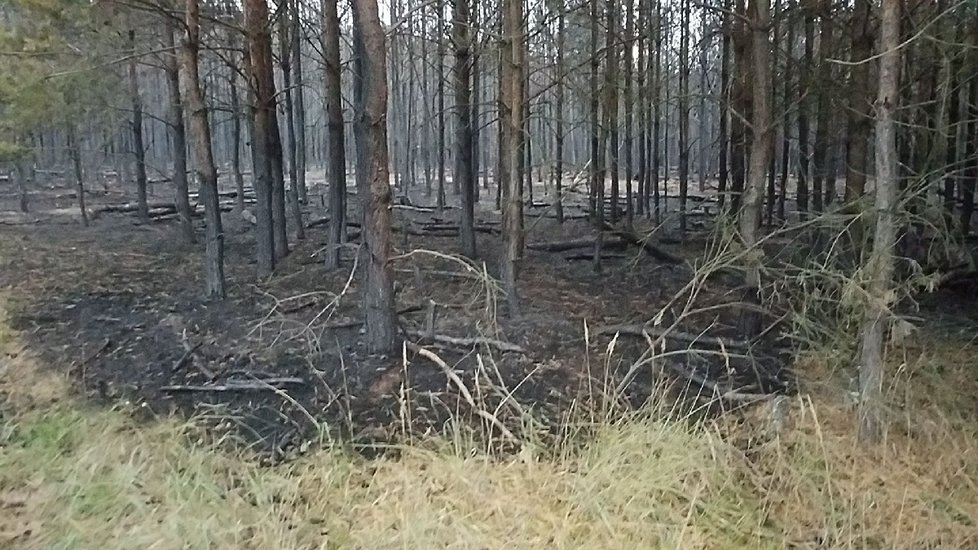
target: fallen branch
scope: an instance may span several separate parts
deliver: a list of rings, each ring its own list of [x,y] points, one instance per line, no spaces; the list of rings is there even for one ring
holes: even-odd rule
[[[278,378],[272,378],[260,379],[253,381],[228,381],[223,384],[187,385],[169,385],[160,387],[160,391],[167,392],[222,392],[245,391],[275,391],[286,385],[306,385],[305,379],[294,377],[280,377]]]
[[[647,254],[660,261],[676,264],[683,263],[683,258],[673,254],[653,244],[650,239],[641,237],[637,234],[633,232],[621,229],[613,229],[612,234],[632,244],[643,248]]]
[[[672,371],[689,382],[693,382],[710,391],[716,399],[730,401],[753,402],[765,400],[773,398],[776,394],[754,393],[748,393],[737,390],[731,389],[724,390],[720,388],[718,383],[685,368],[678,363],[668,362],[667,364]]]
[[[482,337],[454,337],[443,335],[427,335],[421,331],[407,331],[407,334],[416,338],[426,338],[434,342],[463,347],[484,346],[494,348],[500,351],[504,352],[527,353],[523,348],[515,344],[503,341]]]
[[[184,354],[181,357],[174,365],[171,369],[171,372],[177,372],[186,366],[190,361],[193,357],[193,355],[197,349],[198,349],[205,343],[201,341],[189,349],[186,349]]]
[[[643,325],[614,325],[603,327],[598,327],[590,330],[591,334],[606,335],[619,333],[626,335],[642,337],[649,336],[657,339],[662,338],[688,344],[702,344],[718,348],[746,350],[751,346],[750,342],[742,340],[724,338],[675,330],[668,331]]]

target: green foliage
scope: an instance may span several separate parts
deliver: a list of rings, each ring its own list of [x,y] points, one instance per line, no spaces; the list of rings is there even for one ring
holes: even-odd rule
[[[112,36],[99,32],[99,17],[104,23],[104,13],[98,13],[96,4],[75,0],[12,0],[4,6],[2,14],[8,23],[0,28],[0,161],[16,160],[29,153],[28,138],[34,132],[51,127],[62,126],[70,121],[104,119],[111,113],[108,108],[115,91],[122,87],[112,85],[118,80],[107,63],[113,49]]]

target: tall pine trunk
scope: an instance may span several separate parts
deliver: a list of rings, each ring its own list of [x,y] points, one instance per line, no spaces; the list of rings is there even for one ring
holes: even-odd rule
[[[453,40],[455,47],[455,68],[454,72],[455,110],[456,125],[455,130],[455,169],[453,180],[461,192],[460,243],[462,254],[470,258],[475,258],[474,205],[474,185],[472,169],[473,146],[472,139],[471,102],[471,38],[470,17],[468,0],[455,0],[453,19]]]
[[[363,270],[363,304],[368,351],[375,353],[390,353],[393,349],[395,336],[394,315],[393,276],[389,262],[391,254],[391,195],[386,121],[388,97],[385,40],[385,34],[381,24],[376,0],[352,0],[354,44],[354,96],[356,152],[356,177],[359,198],[361,202],[364,252],[366,264]]]
[[[749,19],[753,69],[752,84],[752,118],[753,136],[745,191],[739,223],[740,236],[746,249],[751,250],[747,255],[744,302],[748,305],[742,310],[740,330],[743,337],[750,338],[757,336],[761,328],[761,318],[756,307],[760,300],[760,267],[762,252],[758,247],[762,203],[766,172],[769,166],[772,149],[773,120],[771,107],[770,44],[768,34],[770,30],[770,11],[769,0],[751,0]],[[742,64],[738,70],[745,71],[752,69]]]
[[[325,261],[326,269],[335,269],[339,266],[340,250],[341,245],[346,242],[346,167],[343,112],[342,107],[342,80],[339,35],[340,31],[337,0],[323,0],[323,46],[325,61],[325,97],[326,101],[329,196],[329,231]]]
[[[187,157],[186,134],[180,82],[180,69],[176,53],[164,56],[164,64],[170,99],[168,106],[168,128],[173,149],[171,154],[172,160],[172,179],[175,191],[175,203],[182,233],[186,242],[194,243],[196,239],[192,218],[192,212],[189,200],[189,189],[187,177]],[[175,52],[175,44],[173,35],[176,26],[168,21],[167,27],[163,33],[164,43],[171,52]]]
[[[508,310],[511,318],[520,314],[520,302],[517,283],[523,252],[523,231],[521,181],[518,173],[520,164],[524,90],[523,62],[524,55],[522,27],[523,21],[522,0],[502,0],[500,99],[499,103],[501,132],[500,152],[506,190],[502,214],[502,226],[503,248],[501,256],[501,279],[506,293]]]
[[[859,380],[860,394],[858,415],[859,439],[864,444],[876,443],[881,439],[883,426],[882,409],[882,377],[884,365],[884,348],[888,326],[886,316],[892,297],[891,287],[894,269],[894,248],[896,244],[897,222],[895,210],[898,206],[898,164],[894,115],[899,99],[899,89],[901,54],[899,49],[901,0],[882,0],[880,23],[880,38],[879,87],[875,106],[876,118],[875,162],[876,166],[876,196],[875,201],[876,227],[867,272],[869,278],[868,299],[862,327],[859,367]]]
[[[149,212],[147,198],[147,180],[143,125],[143,107],[139,89],[135,40],[135,30],[129,30],[129,39],[132,56],[128,64],[128,75],[132,113],[132,134],[133,140],[132,147],[134,160],[138,213],[139,217],[145,220],[149,219]]]
[[[277,257],[275,253],[273,188],[275,184],[272,172],[273,168],[271,157],[273,153],[271,136],[273,129],[277,132],[274,94],[274,78],[272,73],[271,40],[267,26],[268,12],[266,0],[245,0],[244,6],[245,22],[248,39],[248,67],[251,73],[250,80],[254,86],[254,107],[251,131],[254,173],[253,179],[256,196],[256,251],[258,277],[266,277],[272,273]]]
[[[218,190],[218,176],[212,153],[211,134],[207,111],[200,85],[199,68],[199,8],[197,0],[186,0],[186,34],[181,50],[185,80],[184,85],[194,146],[195,164],[201,199],[204,204],[206,225],[205,278],[205,294],[207,298],[219,300],[225,298],[224,261],[224,237],[221,220]]]

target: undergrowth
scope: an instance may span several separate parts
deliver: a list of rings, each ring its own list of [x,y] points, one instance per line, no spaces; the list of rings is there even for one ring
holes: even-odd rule
[[[41,368],[1,321],[3,364],[0,370],[0,547],[19,548],[535,548],[972,548],[978,546],[978,436],[973,397],[978,392],[972,344],[921,335],[895,352],[888,385],[892,422],[885,444],[867,449],[854,444],[852,407],[844,381],[815,361],[801,369],[808,377],[797,396],[789,398],[788,426],[772,434],[764,405],[709,421],[692,421],[660,400],[635,413],[589,425],[586,440],[577,431],[546,449],[535,448],[532,433],[523,434],[524,452],[492,456],[457,442],[459,432],[400,448],[372,461],[338,447],[315,450],[291,462],[270,466],[204,438],[191,420],[138,421],[124,405],[112,410],[89,408],[70,397],[63,377]]]

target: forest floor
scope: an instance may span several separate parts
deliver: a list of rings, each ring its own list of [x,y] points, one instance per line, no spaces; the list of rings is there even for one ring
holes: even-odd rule
[[[83,229],[66,207],[38,217],[39,223],[4,226],[0,247],[0,352],[0,546],[26,547],[426,548],[837,547],[974,547],[978,542],[978,372],[974,368],[978,314],[950,296],[931,295],[922,304],[918,331],[893,349],[887,392],[892,419],[886,444],[870,450],[854,445],[851,380],[827,355],[788,361],[776,340],[765,341],[745,364],[733,352],[695,372],[741,393],[772,395],[732,409],[685,376],[656,377],[647,369],[621,392],[616,391],[626,371],[643,357],[645,339],[602,328],[641,324],[664,311],[664,325],[678,320],[677,330],[737,344],[728,314],[676,316],[669,301],[692,279],[691,262],[669,263],[626,244],[609,251],[602,273],[595,274],[583,248],[548,252],[530,248],[521,275],[524,310],[517,320],[506,319],[493,278],[499,216],[486,207],[478,213],[483,264],[459,261],[450,222],[455,214],[395,208],[397,300],[403,348],[393,357],[367,355],[359,343],[361,326],[353,247],[345,251],[342,269],[327,273],[320,263],[326,228],[313,200],[307,234],[268,281],[255,281],[250,226],[238,215],[226,215],[228,300],[214,304],[200,301],[201,246],[182,243],[173,221],[140,223],[130,214],[104,214]],[[591,232],[580,218],[558,227],[546,209],[527,208],[528,244],[582,239]],[[667,231],[652,238],[671,254],[695,259],[708,241],[700,230],[679,246]],[[700,304],[734,302],[738,289],[718,279],[704,286]]]

